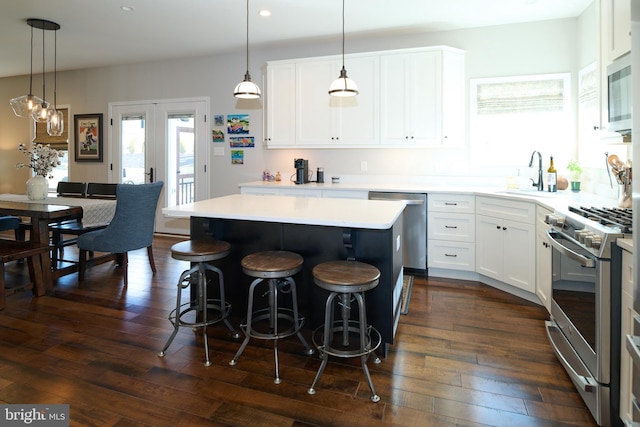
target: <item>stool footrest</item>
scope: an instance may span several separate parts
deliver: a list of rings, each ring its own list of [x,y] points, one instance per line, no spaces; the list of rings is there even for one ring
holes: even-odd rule
[[[324,343],[324,324],[314,330],[312,336],[312,340],[319,352],[338,357],[347,358],[369,355],[377,350],[381,344],[381,333],[371,326],[367,326],[369,331],[366,336],[366,341],[364,349],[359,347],[360,341],[354,339],[353,342],[357,343],[358,347],[354,349],[346,349],[342,350],[334,347],[330,344]],[[348,327],[348,332],[354,334],[359,337],[360,333],[360,326],[358,321],[354,320],[349,320]],[[343,322],[341,321],[334,321],[330,332],[332,336],[343,332]]]
[[[191,322],[183,319],[183,316],[189,313],[201,311],[199,306],[192,306],[192,302],[187,302],[181,305],[180,308],[188,306],[185,310],[181,310],[176,316],[176,309],[172,310],[169,315],[169,319],[174,326],[176,326],[199,327],[207,326],[226,320],[231,310],[231,304],[225,302],[224,310],[219,299],[208,299],[205,309],[217,311],[218,315],[212,318],[207,318],[207,322],[201,321],[197,321]]]
[[[296,324],[292,309],[284,308],[279,308],[277,314],[277,318],[291,323],[290,327],[282,331],[278,328],[278,334],[276,335],[270,332],[259,332],[253,326],[260,322],[269,321],[271,318],[270,310],[268,308],[259,310],[253,312],[252,319],[252,324],[250,328],[247,328],[247,322],[245,318],[240,326],[241,330],[247,335],[253,338],[269,340],[285,338],[298,333],[304,324],[305,318],[302,316],[298,316],[298,325],[296,328]]]

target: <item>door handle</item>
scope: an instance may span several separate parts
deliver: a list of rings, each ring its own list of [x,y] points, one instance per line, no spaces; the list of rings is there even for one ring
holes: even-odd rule
[[[149,180],[151,184],[152,183],[154,182],[154,170],[151,166],[149,173],[144,173],[149,176]]]

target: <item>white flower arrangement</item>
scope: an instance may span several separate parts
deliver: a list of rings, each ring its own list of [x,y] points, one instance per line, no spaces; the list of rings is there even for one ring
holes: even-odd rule
[[[33,142],[31,145],[31,149],[28,149],[25,144],[21,144],[18,146],[18,150],[28,155],[29,155],[29,163],[17,163],[15,168],[30,167],[38,175],[48,178],[53,178],[52,171],[55,167],[61,164],[59,158],[65,155],[52,148],[49,144],[45,145]]]

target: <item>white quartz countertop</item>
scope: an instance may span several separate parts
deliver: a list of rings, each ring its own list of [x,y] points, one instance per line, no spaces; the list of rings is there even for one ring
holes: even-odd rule
[[[617,206],[616,200],[584,192],[575,193],[568,190],[551,193],[544,191],[537,191],[533,188],[528,190],[513,190],[500,187],[461,185],[450,186],[435,183],[405,182],[401,180],[388,180],[384,182],[376,182],[366,183],[362,182],[344,183],[311,183],[299,185],[289,181],[255,181],[238,184],[240,188],[247,187],[265,189],[281,189],[288,190],[288,194],[298,191],[303,192],[307,190],[354,191],[373,191],[419,193],[440,193],[469,194],[481,196],[491,196],[508,199],[531,201],[550,209],[565,209],[570,205],[604,207],[613,207]]]
[[[198,217],[300,224],[375,229],[387,229],[391,227],[403,211],[405,204],[400,201],[381,201],[350,199],[339,199],[308,197],[235,194],[196,202],[179,206],[163,208],[162,211],[165,216],[183,218]]]
[[[618,246],[628,251],[629,252],[633,253],[633,240],[629,238],[618,238],[616,242]]]

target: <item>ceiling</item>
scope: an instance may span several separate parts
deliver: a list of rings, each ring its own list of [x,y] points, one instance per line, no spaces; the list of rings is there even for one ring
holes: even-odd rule
[[[246,40],[246,1],[239,0],[0,0],[0,77],[29,74],[30,52],[30,28],[26,23],[26,18],[41,18],[57,22],[61,27],[57,34],[57,70],[65,70],[184,57],[202,56],[227,52],[244,51]],[[398,34],[458,29],[574,17],[579,16],[594,0],[345,0],[345,28],[348,52],[348,37],[363,37],[372,32]],[[335,40],[340,50],[342,0],[251,0],[249,11],[250,26],[249,37],[251,49],[297,43],[301,40]],[[42,30],[35,29],[34,34],[34,75],[42,71]],[[46,31],[46,71],[52,70],[54,37],[52,32]],[[258,15],[260,9],[269,9],[273,14],[266,18]],[[120,6],[130,6],[134,11],[124,12]]]

